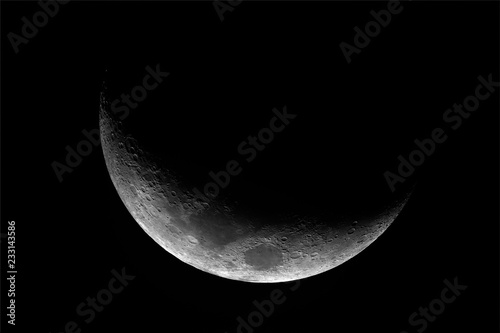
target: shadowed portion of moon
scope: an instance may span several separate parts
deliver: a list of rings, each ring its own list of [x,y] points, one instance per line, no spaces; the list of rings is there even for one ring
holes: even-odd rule
[[[122,123],[111,110],[110,100],[103,91],[101,97],[100,120],[100,130],[103,153],[111,179],[120,197],[128,210],[144,231],[168,252],[184,262],[206,272],[230,279],[251,282],[284,282],[309,277],[329,270],[343,263],[362,251],[382,234],[399,214],[409,198],[409,193],[373,215],[365,217],[348,216],[334,220],[329,216],[315,211],[294,210],[292,203],[288,209],[267,211],[257,207],[253,210],[221,195],[214,199],[197,197],[189,178],[183,178],[182,170],[174,160],[164,160],[144,149],[133,136],[128,133]],[[273,200],[271,196],[264,201]]]

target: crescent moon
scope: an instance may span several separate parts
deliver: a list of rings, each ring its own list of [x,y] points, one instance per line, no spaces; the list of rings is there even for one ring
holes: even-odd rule
[[[142,147],[133,136],[127,133],[122,123],[110,109],[110,101],[103,91],[101,98],[99,123],[103,154],[111,180],[126,208],[145,232],[169,253],[185,263],[204,271],[228,279],[258,283],[284,282],[310,277],[335,268],[361,252],[379,237],[394,221],[409,199],[410,192],[372,216],[359,219],[347,218],[332,222],[316,213],[286,213],[270,216],[255,216],[243,214],[236,203],[217,198],[204,202],[187,185],[178,172]]]

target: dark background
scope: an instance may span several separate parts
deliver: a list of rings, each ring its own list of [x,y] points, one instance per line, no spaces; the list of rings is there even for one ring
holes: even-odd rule
[[[195,3],[165,2],[69,2],[15,55],[6,34],[20,31],[23,15],[29,18],[40,9],[36,2],[2,2],[2,232],[6,232],[6,221],[16,220],[17,269],[17,330],[35,329],[42,332],[61,332],[68,321],[79,322],[82,332],[137,331],[236,332],[238,315],[244,318],[255,309],[251,301],[268,299],[272,289],[283,289],[287,300],[254,332],[417,332],[408,322],[408,316],[440,295],[445,278],[469,286],[428,328],[426,332],[491,331],[498,329],[498,91],[454,132],[441,119],[445,110],[474,92],[479,74],[498,81],[498,3],[403,3],[404,10],[347,65],[338,44],[343,41],[352,44],[355,26],[363,27],[372,18],[369,11],[386,9],[386,2],[355,3],[325,2],[243,2],[221,22],[210,2]],[[171,74],[127,119],[128,126],[150,146],[209,170],[220,170],[227,161],[237,157],[236,147],[243,139],[267,125],[274,107],[300,115],[245,170],[235,187],[249,182],[280,191],[321,209],[340,212],[380,205],[393,197],[382,175],[387,170],[396,171],[398,154],[406,156],[415,148],[412,140],[428,138],[435,127],[445,127],[448,139],[408,180],[417,184],[411,199],[393,225],[365,251],[335,269],[304,280],[294,293],[288,284],[252,284],[228,280],[199,271],[171,256],[146,235],[125,208],[112,184],[99,146],[59,183],[51,165],[55,160],[64,163],[66,144],[74,148],[83,137],[81,130],[98,128],[99,96],[104,78],[108,78],[114,93],[127,92],[142,81],[146,67],[158,65]],[[112,269],[122,270],[137,277],[88,325],[75,312],[76,306],[108,285]],[[2,265],[6,260],[5,242],[2,238]],[[7,296],[2,278],[2,309]],[[8,326],[2,310],[2,331]]]

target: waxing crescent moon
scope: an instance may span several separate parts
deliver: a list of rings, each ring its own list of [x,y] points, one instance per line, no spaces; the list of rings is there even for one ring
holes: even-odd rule
[[[287,212],[270,216],[243,213],[237,203],[217,198],[206,201],[200,199],[176,170],[142,147],[139,142],[126,131],[121,121],[111,111],[109,98],[102,92],[99,121],[102,147],[106,165],[115,188],[129,212],[146,233],[168,252],[180,260],[201,270],[221,277],[241,281],[263,283],[292,281],[316,275],[336,267],[358,254],[379,237],[391,224],[402,210],[410,196],[409,192],[374,215],[358,219],[346,217],[333,223],[315,212]]]

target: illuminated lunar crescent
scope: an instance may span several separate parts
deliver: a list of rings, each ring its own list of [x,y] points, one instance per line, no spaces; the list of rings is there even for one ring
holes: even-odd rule
[[[357,220],[346,218],[341,221],[328,221],[313,212],[309,215],[295,213],[264,216],[244,214],[235,202],[228,202],[218,198],[204,201],[197,197],[177,172],[167,165],[160,163],[157,157],[143,149],[136,139],[126,133],[125,128],[110,109],[110,102],[103,93],[101,98],[100,123],[101,143],[106,164],[112,181],[121,199],[130,213],[146,233],[168,252],[180,260],[201,270],[228,279],[260,283],[283,282],[310,277],[335,268],[359,253],[379,237],[395,219],[407,202],[409,193],[371,217]]]

